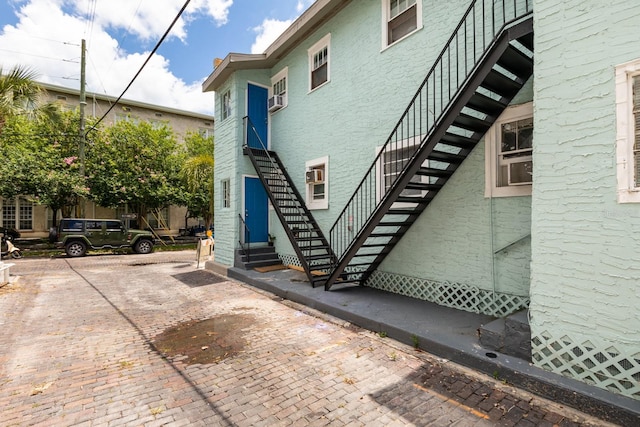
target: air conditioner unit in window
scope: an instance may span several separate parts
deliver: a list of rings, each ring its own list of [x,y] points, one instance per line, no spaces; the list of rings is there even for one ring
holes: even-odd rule
[[[515,161],[508,164],[508,185],[532,185],[532,161],[530,156],[520,161]]]
[[[321,169],[311,169],[306,172],[306,184],[310,184],[323,182],[324,180],[324,171]]]
[[[284,97],[281,95],[276,95],[268,99],[268,108],[269,112],[274,112],[280,109],[284,106]]]

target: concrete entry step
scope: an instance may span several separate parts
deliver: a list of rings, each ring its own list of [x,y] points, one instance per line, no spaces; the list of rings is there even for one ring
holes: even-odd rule
[[[503,318],[500,318],[481,326],[479,330],[480,342],[486,348],[508,355],[531,361],[531,334],[528,319],[528,310],[523,310]]]
[[[251,247],[249,251],[249,257],[243,249],[236,249],[235,254],[234,266],[240,268],[247,269],[252,269],[256,267],[262,267],[274,265],[282,263],[273,246],[259,246],[255,247]]]

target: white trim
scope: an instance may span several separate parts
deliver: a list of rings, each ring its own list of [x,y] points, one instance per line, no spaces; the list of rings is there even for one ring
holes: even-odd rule
[[[384,153],[378,159],[376,163],[376,175],[377,179],[376,186],[376,202],[379,203],[386,191],[385,187],[384,160]],[[387,153],[410,147],[419,146],[424,135],[418,135],[407,139],[388,144]],[[394,202],[393,208],[413,207],[416,203],[400,202]],[[375,149],[376,156],[378,156],[383,147],[378,145]],[[430,178],[426,176],[421,176],[421,182],[428,183]],[[423,167],[429,167],[429,159],[426,159],[422,164]],[[426,196],[428,191],[422,189],[421,193],[422,197]]]
[[[34,216],[36,204],[32,201],[28,200],[26,196],[19,195],[12,198],[6,199],[0,197],[0,227],[13,228],[19,231],[34,231],[34,226],[35,216]],[[20,223],[21,219],[20,214],[21,200],[25,201],[27,206],[31,206],[31,214],[30,218],[31,224],[31,228],[21,228]],[[4,224],[4,204],[6,200],[13,200],[14,212],[14,219],[13,224],[10,225]]]
[[[249,99],[248,98],[248,85],[250,84],[254,86],[263,88],[267,90],[267,100],[269,95],[269,87],[271,86],[266,85],[250,80],[248,80],[245,86],[244,91],[245,105],[245,110],[244,115],[248,116]],[[271,116],[268,111],[267,106],[268,105],[264,105],[265,110],[267,113],[267,118],[268,122],[267,127],[267,140],[266,142],[268,151],[271,147],[270,145],[271,137]]]
[[[222,122],[232,116],[232,107],[231,102],[232,104],[231,95],[231,90],[229,87],[228,89],[224,91],[220,94],[220,99],[221,107],[220,118]],[[227,110],[225,103],[225,99],[228,94],[229,105]]]
[[[640,203],[640,187],[635,187],[633,146],[635,141],[633,111],[632,77],[640,75],[640,58],[633,61],[616,66],[615,73],[616,115],[616,161],[617,183],[617,203]]]
[[[222,195],[221,202],[221,209],[231,209],[231,182],[230,178],[225,178],[220,180],[221,190]]]
[[[487,132],[485,136],[485,197],[501,197],[530,196],[532,191],[532,184],[526,184],[497,187],[497,167],[498,145],[502,124],[533,117],[533,103],[529,102],[520,105],[509,107],[502,113],[498,119]]]
[[[287,107],[288,103],[289,88],[288,67],[284,67],[283,69],[270,78],[271,84],[269,88],[268,97],[270,98],[274,96],[273,88],[274,84],[278,82],[284,78],[286,78],[286,86],[285,93],[283,97],[283,106],[279,110],[269,113],[274,114],[283,109]]]
[[[326,35],[307,50],[308,54],[308,83],[309,93],[315,91],[329,83],[331,80],[331,48],[330,44],[331,40],[331,33],[329,33]],[[313,64],[315,54],[325,47],[327,48],[327,80],[314,88],[312,88],[312,71],[314,71]]]
[[[325,156],[305,162],[305,177],[307,172],[317,166],[324,165],[324,198],[321,200],[313,200],[312,195],[312,189],[315,184],[305,184],[305,199],[308,210],[328,209],[329,197],[329,156]]]
[[[404,40],[423,28],[422,0],[416,0],[416,29],[406,34],[406,35],[392,43],[389,43],[388,24],[390,20],[390,0],[382,0],[381,3],[382,10],[381,35],[381,51],[382,51]]]

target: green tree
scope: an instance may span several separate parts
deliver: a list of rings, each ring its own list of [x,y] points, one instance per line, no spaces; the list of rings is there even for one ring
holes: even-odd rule
[[[214,142],[213,137],[205,137],[197,133],[188,133],[185,139],[186,152],[187,156],[182,168],[181,175],[185,182],[188,191],[187,196],[187,204],[189,216],[203,218],[207,229],[212,225],[214,217]]]
[[[139,218],[146,218],[147,211],[162,208],[169,205],[184,205],[186,200],[184,188],[179,174],[184,157],[177,143],[172,130],[166,125],[156,126],[146,122],[135,123],[131,120],[122,120],[112,126],[90,134],[94,140],[87,143],[86,161],[87,183],[90,193],[90,199],[102,206],[113,208],[126,204],[136,212]]]
[[[4,130],[0,135],[0,151],[3,161],[0,165],[0,196],[10,198],[19,195],[27,195],[36,203],[48,206],[53,212],[54,224],[57,219],[57,212],[65,207],[70,214],[70,209],[76,205],[78,197],[86,197],[87,191],[83,178],[79,173],[77,158],[77,133],[79,117],[77,112],[60,112],[55,115],[42,117],[32,120],[24,116],[13,116],[6,120]]]

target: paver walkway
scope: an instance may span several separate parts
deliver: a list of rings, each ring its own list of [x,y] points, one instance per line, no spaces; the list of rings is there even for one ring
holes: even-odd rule
[[[153,253],[149,255],[94,255],[83,258],[22,259],[11,270],[18,280],[0,290],[0,426],[186,426],[325,426],[489,426],[493,425],[544,426],[602,425],[606,423],[547,402],[371,332],[360,329],[244,285],[195,268],[195,251]],[[188,364],[184,356],[171,357],[157,349],[157,337],[164,331],[183,322],[239,315],[252,320],[250,325],[235,332],[245,345],[240,353],[211,364]]]

